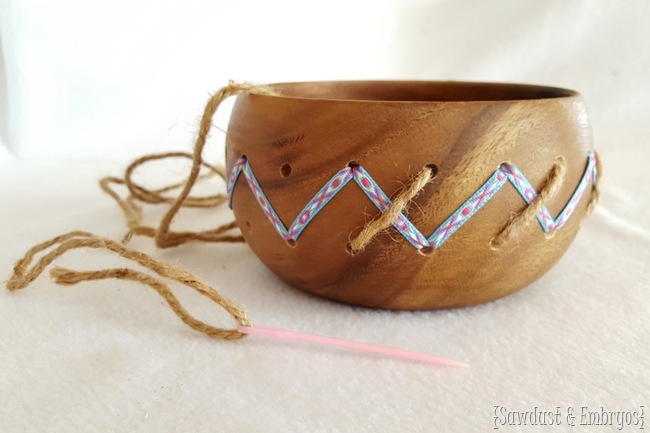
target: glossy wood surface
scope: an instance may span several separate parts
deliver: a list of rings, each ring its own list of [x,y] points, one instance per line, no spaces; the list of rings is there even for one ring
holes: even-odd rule
[[[555,218],[570,198],[584,172],[592,139],[580,95],[572,91],[535,86],[445,82],[330,82],[274,84],[280,96],[240,95],[236,101],[227,135],[227,170],[242,154],[247,156],[260,185],[287,228],[306,204],[330,177],[353,160],[362,165],[390,197],[427,163],[438,166],[437,176],[416,199],[406,215],[424,235],[428,236],[490,177],[502,162],[509,162],[519,168],[538,191],[556,158],[562,155],[568,164],[561,190],[547,206]],[[551,237],[546,236],[538,223],[530,224],[521,234],[496,251],[488,244],[513,214],[527,205],[511,185],[507,183],[486,205],[431,255],[423,256],[392,228],[376,237],[364,251],[353,256],[346,252],[346,243],[379,211],[352,181],[310,223],[292,248],[279,236],[262,211],[242,176],[234,189],[233,211],[249,246],[272,271],[293,286],[330,299],[364,306],[395,309],[428,309],[472,305],[502,297],[530,284],[558,261],[575,236],[590,197],[588,189],[568,223]]]

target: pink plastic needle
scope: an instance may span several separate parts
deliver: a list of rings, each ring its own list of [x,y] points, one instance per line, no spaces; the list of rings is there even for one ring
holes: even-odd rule
[[[297,340],[323,345],[341,347],[359,351],[370,352],[392,357],[416,361],[456,367],[467,367],[468,365],[464,363],[440,357],[417,352],[348,340],[297,332],[280,328],[261,326],[240,326],[236,329],[243,334],[255,335],[270,338]]]

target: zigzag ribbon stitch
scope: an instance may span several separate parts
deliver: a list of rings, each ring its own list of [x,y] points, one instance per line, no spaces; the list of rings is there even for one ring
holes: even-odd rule
[[[366,170],[360,166],[346,167],[337,172],[314,196],[298,215],[287,230],[264,193],[254,174],[250,162],[244,157],[240,157],[234,165],[228,181],[227,190],[231,209],[235,184],[242,173],[266,216],[283,239],[289,241],[296,241],[304,229],[325,205],[344,187],[353,180],[377,208],[383,213],[391,206],[392,202]],[[537,198],[538,194],[520,170],[513,165],[503,163],[486,182],[453,213],[427,238],[417,229],[405,215],[400,214],[392,226],[416,248],[438,248],[492,198],[507,182],[511,183],[525,201],[529,205]],[[544,205],[536,216],[545,234],[562,228],[568,220],[584,193],[589,183],[595,184],[597,173],[596,157],[593,151],[588,151],[587,166],[581,179],[570,199],[555,220]]]

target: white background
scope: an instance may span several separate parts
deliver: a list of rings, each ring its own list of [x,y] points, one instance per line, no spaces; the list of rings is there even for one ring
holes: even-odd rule
[[[570,250],[555,268],[530,287],[505,299],[472,308],[440,312],[394,313],[357,309],[319,300],[289,288],[270,273],[244,245],[193,245],[157,252],[148,240],[137,239],[135,246],[195,273],[247,308],[254,322],[437,353],[469,362],[469,370],[450,370],[339,352],[251,340],[234,343],[214,342],[182,326],[149,290],[122,282],[97,283],[63,289],[43,277],[22,293],[0,292],[0,432],[43,431],[487,431],[493,427],[493,404],[517,410],[588,405],[591,409],[631,410],[650,405],[650,296],[650,201],[647,193],[650,126],[650,2],[644,0],[354,1],[0,1],[0,280],[8,279],[11,264],[32,244],[75,228],[117,238],[125,231],[117,208],[95,187],[98,177],[120,174],[125,162],[146,152],[190,148],[196,124],[208,95],[231,79],[259,82],[334,79],[440,79],[522,82],[572,88],[582,92],[589,111],[596,145],[604,161],[603,199],[596,213],[587,220]],[[200,298],[179,290],[184,303],[201,318],[226,326],[228,319]],[[105,254],[79,253],[62,260],[65,266],[93,269],[111,263]],[[571,427],[501,427],[501,431],[615,431],[611,426]],[[215,158],[223,153],[223,134],[215,130],[210,148]],[[217,115],[217,126],[227,127],[227,108]],[[169,171],[149,174],[163,183]],[[188,165],[181,163],[171,172],[181,176]]]
[[[646,1],[519,1],[413,1],[332,1],[320,3],[297,1],[56,1],[2,1],[0,14],[1,60],[0,67],[0,135],[4,148],[17,157],[109,157],[190,145],[197,117],[208,94],[231,79],[264,82],[304,80],[392,78],[506,81],[546,84],[573,88],[583,93],[591,113],[599,146],[625,142],[646,128],[647,88],[642,86],[649,71],[650,7]]]

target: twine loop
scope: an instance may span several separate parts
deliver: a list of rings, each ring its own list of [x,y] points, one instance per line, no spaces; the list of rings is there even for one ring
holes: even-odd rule
[[[158,229],[154,237],[157,247],[164,248],[175,246],[191,240],[186,232],[175,232],[170,229],[171,224],[180,209],[186,202],[192,189],[197,181],[203,161],[203,152],[212,124],[213,117],[221,103],[228,97],[244,93],[251,93],[272,95],[277,93],[268,86],[246,83],[236,83],[231,81],[228,86],[221,88],[209,99],[205,107],[200,123],[198,135],[194,145],[191,170],[187,180],[178,196],[173,202],[161,221]],[[196,232],[199,236],[204,235],[209,239],[214,235],[220,234],[213,231]]]
[[[393,225],[401,214],[407,209],[414,198],[421,193],[425,186],[431,182],[435,176],[436,172],[435,166],[427,165],[403,187],[394,199],[391,205],[385,211],[380,213],[377,217],[367,223],[363,228],[348,244],[348,252],[353,255],[363,251],[368,244],[381,232]]]
[[[426,166],[407,183],[397,195],[390,206],[365,225],[359,233],[347,244],[347,250],[350,254],[354,255],[364,250],[367,246],[377,235],[397,222],[400,215],[407,210],[411,202],[426,186],[435,176],[435,169],[430,166]],[[558,156],[547,175],[541,190],[533,202],[526,206],[521,212],[513,214],[511,218],[491,240],[489,244],[492,249],[497,250],[501,248],[511,239],[517,235],[536,218],[541,209],[556,195],[562,184],[566,170],[566,161],[564,157]],[[602,171],[602,164],[598,153],[594,152],[596,156],[596,170],[599,174],[592,188],[592,194],[584,216],[589,215],[595,208],[600,196],[599,187]],[[433,251],[433,247],[426,247],[419,250],[422,255],[428,255]]]
[[[210,242],[244,242],[242,235],[227,234],[230,230],[238,228],[234,221],[209,230],[199,231],[172,231],[170,227],[180,207],[216,207],[226,202],[226,197],[222,194],[201,197],[189,196],[196,181],[213,176],[225,177],[224,169],[206,163],[202,156],[212,123],[212,118],[223,101],[230,96],[245,93],[275,94],[271,87],[246,83],[236,83],[231,81],[228,86],[223,87],[208,99],[201,121],[193,153],[176,152],[148,155],[136,160],[127,167],[124,178],[106,177],[100,181],[101,188],[116,201],[123,212],[129,230],[121,243],[83,231],[74,231],[54,238],[34,246],[15,264],[12,275],[6,284],[7,290],[14,291],[23,289],[31,283],[53,262],[68,251],[84,248],[92,248],[110,251],[151,271],[161,278],[130,268],[115,268],[87,271],[79,271],[56,267],[51,270],[50,275],[58,285],[72,285],[85,281],[108,279],[130,280],[149,286],[158,292],[165,300],[173,312],[188,326],[213,338],[230,340],[245,337],[236,328],[226,329],[209,325],[193,317],[182,305],[162,278],[170,279],[186,285],[220,306],[231,315],[239,327],[247,327],[251,324],[244,309],[192,274],[127,246],[126,242],[134,235],[143,235],[155,239],[157,246],[163,248],[174,247],[192,240]],[[149,162],[162,159],[179,157],[193,160],[189,177],[185,182],[165,186],[158,189],[149,189],[132,181],[135,169]],[[157,228],[142,224],[143,217],[140,203],[171,205]],[[126,185],[130,194],[124,199],[113,189],[112,185]],[[180,188],[181,192],[175,197],[168,197],[163,194]],[[51,248],[49,252],[45,253],[32,265],[37,255]],[[207,174],[200,174],[202,168],[207,169]]]
[[[542,208],[546,206],[550,199],[556,195],[562,184],[566,170],[566,161],[564,157],[558,156],[548,173],[541,190],[533,202],[524,208],[521,212],[514,214],[495,237],[491,239],[489,244],[492,249],[497,250],[501,248],[511,239],[516,236],[527,226],[536,219],[538,214]],[[589,215],[595,209],[600,197],[599,185],[602,175],[602,164],[598,153],[594,151],[596,158],[596,170],[598,174],[595,184],[593,185],[590,200],[583,218]]]
[[[198,181],[216,175],[225,180],[225,168],[211,165],[203,160],[203,153],[212,125],[214,115],[223,101],[231,96],[246,93],[271,95],[276,94],[272,87],[245,82],[241,83],[230,81],[228,85],[220,89],[210,97],[204,109],[192,154],[184,152],[171,152],[144,156],[131,163],[126,169],[124,178],[107,177],[100,181],[101,188],[116,201],[122,210],[129,230],[123,240],[128,242],[133,235],[141,235],[153,238],[159,248],[175,247],[190,241],[217,242],[245,242],[241,235],[227,233],[238,227],[234,221],[212,229],[200,231],[174,231],[170,228],[181,207],[199,207],[203,208],[219,206],[227,201],[226,195],[220,194],[203,197],[197,197],[189,195]],[[162,159],[179,157],[189,159],[193,162],[186,182],[166,186],[155,190],[148,189],[134,182],[133,175],[136,169],[149,162]],[[161,220],[157,228],[142,225],[142,211],[138,202],[153,204],[170,204],[169,208]],[[130,195],[125,199],[121,198],[110,185],[121,184],[128,188]],[[168,197],[162,194],[178,188],[182,189],[176,197]],[[201,175],[201,168],[207,169],[209,173]]]
[[[11,291],[23,289],[36,279],[52,262],[69,251],[84,248],[100,249],[109,251],[138,264],[162,277],[179,282],[195,290],[200,294],[219,305],[233,317],[239,326],[250,326],[250,322],[245,311],[238,305],[193,275],[169,264],[159,261],[144,253],[133,249],[113,240],[80,231],[74,231],[33,246],[15,265],[13,274],[5,286]],[[229,340],[241,338],[245,335],[234,329],[224,329],[209,325],[193,317],[180,303],[167,284],[161,279],[130,268],[118,268],[88,271],[79,271],[56,267],[51,270],[50,275],[58,285],[73,285],[80,282],[112,278],[135,281],[150,286],[162,296],[176,315],[188,326],[213,338]],[[30,266],[38,254],[53,247],[53,249],[38,259],[34,265]]]
[[[499,249],[511,238],[516,235],[531,222],[535,220],[540,210],[547,204],[548,200],[554,196],[560,188],[566,169],[566,159],[559,155],[548,173],[541,190],[533,202],[525,207],[521,212],[514,214],[501,230],[490,242],[490,247],[494,249]]]

